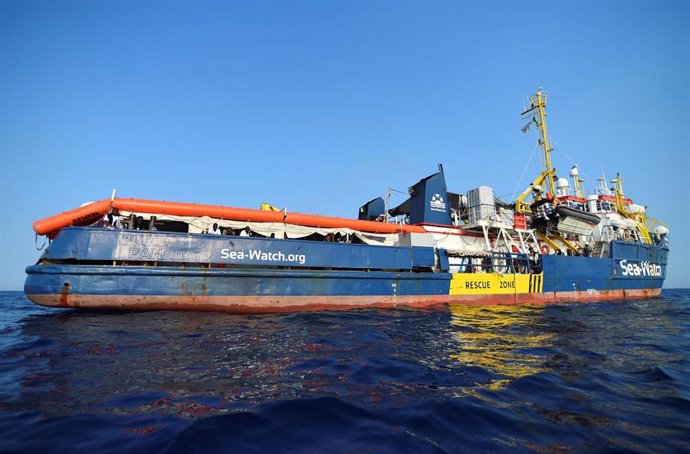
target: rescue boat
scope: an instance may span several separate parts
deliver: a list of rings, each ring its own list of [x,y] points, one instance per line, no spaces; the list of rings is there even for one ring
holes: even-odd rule
[[[545,118],[546,95],[539,89],[523,114],[539,128],[545,169],[513,203],[498,200],[490,186],[480,186],[459,194],[448,191],[443,167],[409,187],[407,199],[393,208],[389,196],[373,198],[359,208],[357,219],[288,212],[265,204],[259,209],[114,197],[95,202],[34,222],[35,234],[48,236],[49,244],[35,265],[28,266],[25,292],[29,299],[40,305],[68,308],[250,312],[280,312],[308,310],[437,306],[449,303],[482,304],[547,303],[654,297],[660,295],[668,260],[668,227],[646,216],[646,208],[625,197],[620,175],[591,194],[584,194],[576,165],[570,171],[574,188],[552,168]]]

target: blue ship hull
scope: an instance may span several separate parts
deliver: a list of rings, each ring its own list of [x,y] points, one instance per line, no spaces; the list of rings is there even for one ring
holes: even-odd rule
[[[127,309],[171,309],[243,312],[271,312],[362,307],[429,306],[450,303],[495,304],[544,303],[658,296],[665,276],[668,249],[661,246],[612,241],[610,258],[543,256],[543,271],[537,274],[523,268],[520,274],[476,273],[450,273],[446,251],[427,247],[393,247],[292,240],[85,228],[67,228],[62,230],[36,265],[28,267],[25,292],[32,301],[46,306]]]

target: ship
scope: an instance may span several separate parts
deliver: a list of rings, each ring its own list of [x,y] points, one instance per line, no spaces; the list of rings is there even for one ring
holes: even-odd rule
[[[576,164],[569,170],[569,178],[558,177],[551,161],[552,149],[546,125],[546,93],[539,88],[522,114],[536,128],[544,169],[512,203],[499,200],[490,186],[482,186],[458,193],[448,191],[443,167],[409,187],[404,202],[391,207],[391,192],[362,204],[355,219],[289,212],[264,203],[257,209],[115,197],[115,191],[111,197],[34,222],[35,235],[47,237],[47,245],[36,264],[28,267],[24,290],[30,301],[48,307],[123,310],[176,310],[254,313],[405,307],[418,308],[456,304],[490,305],[535,304],[650,298],[660,296],[669,256],[669,227],[647,216],[646,207],[625,196],[621,175],[601,183],[587,195]]]

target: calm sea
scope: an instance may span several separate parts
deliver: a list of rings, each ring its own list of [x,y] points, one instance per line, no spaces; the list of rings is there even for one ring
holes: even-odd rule
[[[659,300],[511,307],[452,307],[440,310],[366,310],[278,315],[241,315],[166,312],[104,313],[46,309],[33,305],[19,292],[0,293],[0,452],[181,452],[415,453],[440,452],[690,452],[690,290],[667,290]]]

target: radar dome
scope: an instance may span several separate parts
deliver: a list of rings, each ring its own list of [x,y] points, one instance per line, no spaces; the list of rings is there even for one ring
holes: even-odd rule
[[[669,231],[669,229],[668,228],[664,226],[659,225],[655,227],[654,226],[653,232],[658,235],[668,235]]]

